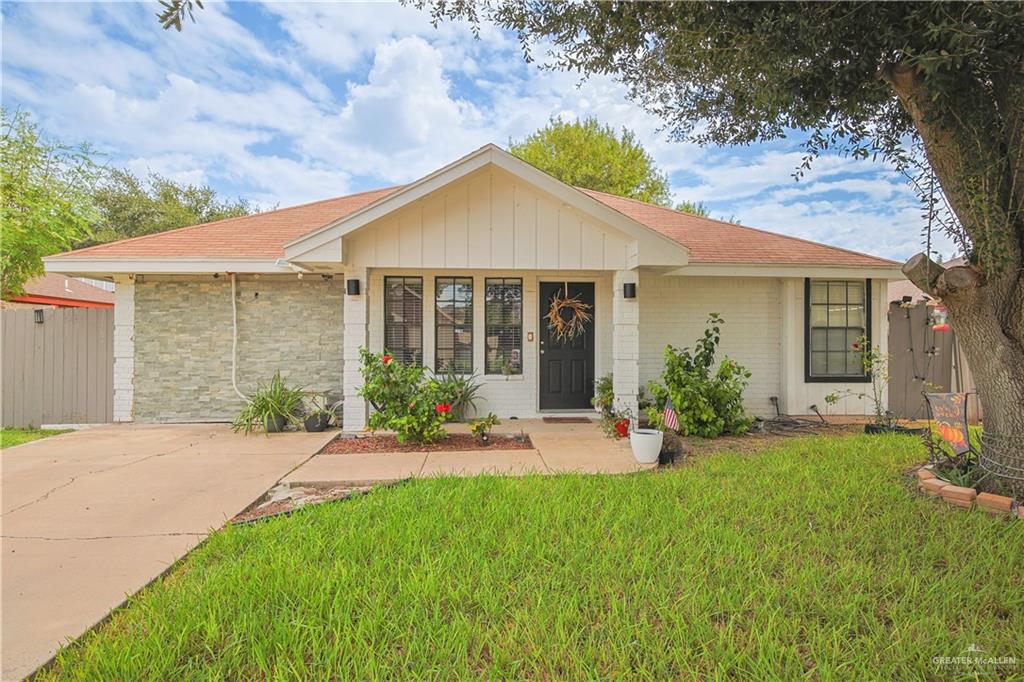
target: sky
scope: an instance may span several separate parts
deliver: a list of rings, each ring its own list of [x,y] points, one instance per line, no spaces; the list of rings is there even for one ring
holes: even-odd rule
[[[47,134],[69,143],[90,142],[107,163],[145,175],[151,170],[180,181],[209,185],[226,197],[243,197],[269,209],[412,181],[489,142],[505,147],[556,118],[568,120],[593,116],[603,123],[632,129],[670,179],[674,199],[705,202],[713,217],[900,260],[923,249],[921,207],[905,181],[887,165],[833,156],[820,158],[799,183],[792,176],[802,160],[800,133],[770,144],[718,148],[670,141],[659,120],[629,100],[625,88],[608,76],[581,80],[578,74],[547,71],[525,62],[515,36],[483,24],[476,39],[468,25],[448,23],[433,27],[426,12],[387,3],[209,3],[182,32],[164,31],[154,17],[160,5],[147,3],[2,3],[2,106],[31,112]],[[935,248],[947,258],[954,254],[947,239],[935,234]]]

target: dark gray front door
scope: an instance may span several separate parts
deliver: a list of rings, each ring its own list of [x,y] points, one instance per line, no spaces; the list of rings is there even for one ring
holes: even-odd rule
[[[556,340],[552,335],[545,317],[556,294],[564,293],[566,282],[540,282],[540,334],[540,410],[590,409],[593,395],[594,375],[595,315],[584,334],[565,342]],[[590,311],[593,316],[595,299],[594,284],[568,282],[569,296],[576,296],[591,306]]]

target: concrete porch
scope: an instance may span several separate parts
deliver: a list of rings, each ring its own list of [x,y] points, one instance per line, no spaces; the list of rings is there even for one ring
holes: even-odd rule
[[[290,484],[391,482],[408,478],[451,475],[468,476],[483,474],[512,475],[574,473],[613,474],[637,472],[650,467],[636,463],[627,440],[613,440],[604,436],[595,418],[591,417],[591,422],[583,424],[559,423],[546,423],[541,419],[504,420],[494,429],[494,433],[515,434],[525,430],[535,449],[525,450],[482,449],[469,451],[337,454],[318,454],[289,474],[284,481]],[[452,424],[447,427],[451,433],[469,433],[468,424]]]

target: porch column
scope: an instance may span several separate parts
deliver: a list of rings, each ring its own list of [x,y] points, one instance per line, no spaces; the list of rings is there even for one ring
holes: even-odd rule
[[[134,295],[134,276],[116,276],[115,281],[115,292],[113,344],[113,422],[134,422],[134,322],[135,318]]]
[[[639,303],[641,295],[638,270],[621,270],[616,272],[613,278],[612,307],[613,337],[612,342],[612,361],[613,385],[616,405],[617,409],[627,409],[638,417],[639,367]],[[637,297],[632,299],[624,298],[623,284],[632,283],[636,285]]]
[[[368,280],[366,268],[353,268],[345,270],[344,279],[358,279],[360,283],[360,294],[356,296],[345,294],[343,322],[344,328],[343,351],[343,393],[344,397],[343,420],[343,429],[348,432],[362,431],[366,427],[367,417],[367,407],[365,399],[357,394],[362,383],[360,353],[360,348],[368,346]]]

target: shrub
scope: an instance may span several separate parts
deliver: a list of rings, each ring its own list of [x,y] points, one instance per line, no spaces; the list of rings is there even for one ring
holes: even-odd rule
[[[460,422],[464,420],[468,411],[476,412],[476,403],[479,398],[479,392],[482,387],[477,375],[461,375],[450,370],[443,375],[435,374],[433,380],[437,383],[444,402],[451,404],[452,408],[452,420]]]
[[[595,389],[592,403],[602,414],[610,412],[613,408],[614,402],[613,378],[610,373],[598,379],[595,383]]]
[[[475,420],[470,423],[470,428],[471,434],[483,444],[487,444],[489,441],[490,433],[494,426],[500,424],[498,417],[492,412],[483,418]]]
[[[746,433],[753,421],[744,412],[742,395],[751,375],[744,367],[728,357],[724,357],[713,373],[712,369],[720,340],[720,326],[725,322],[719,315],[712,313],[708,318],[704,334],[697,342],[693,350],[689,348],[677,349],[670,345],[664,351],[665,367],[662,377],[663,385],[650,381],[649,386],[654,398],[654,406],[647,410],[653,424],[661,424],[660,414],[670,396],[680,424],[678,431],[681,435],[696,435],[711,438],[726,434]]]
[[[362,347],[360,351],[363,385],[358,393],[368,400],[375,410],[370,416],[368,424],[372,430],[393,430],[399,442],[431,443],[447,435],[442,425],[452,416],[452,406],[437,380],[426,378],[424,368],[412,365],[405,365],[397,361],[388,353],[375,354]]]
[[[232,429],[236,432],[243,431],[247,434],[256,429],[267,429],[268,422],[278,417],[284,417],[287,422],[297,423],[304,395],[302,389],[287,386],[281,377],[280,372],[276,372],[268,384],[258,384],[256,389],[249,398],[246,405],[235,418]]]

